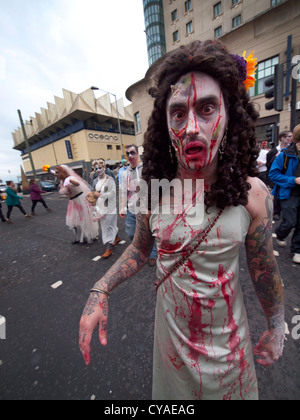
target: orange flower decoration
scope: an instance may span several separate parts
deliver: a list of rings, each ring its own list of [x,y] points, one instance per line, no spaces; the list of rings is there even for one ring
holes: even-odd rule
[[[243,82],[247,91],[252,87],[255,85],[256,79],[257,78],[253,77],[255,75],[257,68],[257,58],[254,57],[254,50],[246,59],[246,51],[244,51],[243,56],[243,57],[247,63],[247,77],[244,82]]]
[[[45,172],[49,172],[50,168],[50,166],[48,165],[44,165],[42,168],[43,171]]]

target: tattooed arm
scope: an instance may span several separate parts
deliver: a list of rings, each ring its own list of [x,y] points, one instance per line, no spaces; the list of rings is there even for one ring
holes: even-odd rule
[[[90,295],[82,315],[80,323],[79,345],[85,361],[88,366],[90,363],[90,355],[91,347],[90,345],[94,329],[98,326],[99,330],[99,340],[102,345],[107,345],[107,328],[108,306],[108,299],[105,293],[108,294],[116,287],[123,282],[128,279],[142,269],[148,258],[153,248],[154,240],[149,227],[149,215],[141,214],[137,216],[137,224],[136,233],[133,241],[120,258],[106,274],[106,275],[95,284],[94,288],[104,291],[104,293],[92,292]]]
[[[255,355],[262,357],[257,362],[268,367],[282,356],[285,328],[284,315],[284,306],[283,285],[273,250],[272,227],[272,220],[273,206],[272,199],[266,186],[258,179],[250,179],[249,181],[252,187],[249,194],[249,202],[247,209],[252,216],[253,220],[246,239],[246,248],[248,268],[253,282],[256,293],[263,309],[267,320],[268,330],[262,336],[259,343],[254,350]]]

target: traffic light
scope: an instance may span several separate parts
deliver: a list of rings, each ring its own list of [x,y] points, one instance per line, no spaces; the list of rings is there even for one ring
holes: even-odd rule
[[[270,76],[269,78],[265,80],[264,85],[268,88],[265,92],[265,99],[275,98],[265,104],[265,109],[270,110],[274,109],[279,112],[283,110],[283,81],[284,77],[283,64],[279,64],[275,66],[275,70],[274,75]]]
[[[270,145],[274,145],[275,139],[274,125],[270,125],[269,128],[266,129],[266,138],[268,142]]]

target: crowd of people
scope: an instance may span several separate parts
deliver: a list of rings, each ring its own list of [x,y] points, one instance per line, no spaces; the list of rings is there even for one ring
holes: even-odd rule
[[[277,244],[282,247],[287,247],[287,238],[292,232],[291,243],[291,252],[293,256],[293,262],[300,265],[300,163],[300,125],[297,125],[293,131],[285,130],[279,133],[279,144],[271,150],[267,148],[267,141],[261,142],[258,160],[259,177],[269,188],[272,192],[273,198],[273,220],[282,221],[275,230]]]
[[[136,144],[126,145],[126,153],[128,160],[123,159],[116,173],[107,167],[104,159],[100,158],[92,161],[92,172],[84,171],[81,178],[74,170],[66,165],[61,165],[51,172],[60,182],[59,193],[69,196],[69,201],[66,218],[66,225],[73,230],[75,237],[73,244],[84,243],[90,243],[98,239],[101,234],[105,250],[103,258],[109,258],[112,254],[112,250],[121,240],[118,234],[118,219],[117,190],[120,189],[120,216],[126,219],[126,233],[132,242],[136,228],[136,215],[130,211],[131,203],[135,201],[139,181],[142,177],[142,165]],[[51,210],[41,195],[47,193],[40,189],[37,180],[31,178],[30,183],[31,214],[27,214],[20,202],[24,196],[17,196],[17,188],[13,181],[7,183],[6,195],[7,217],[5,219],[0,206],[0,216],[3,223],[12,223],[10,216],[14,207],[18,208],[26,218],[36,215],[35,208],[39,202],[49,213]],[[148,262],[150,266],[155,266],[157,257],[156,245],[153,250]],[[106,208],[109,203],[110,208]]]
[[[91,342],[94,329],[98,330],[100,344],[107,345],[108,298],[114,289],[140,271],[147,262],[153,259],[157,268],[157,297],[155,325],[153,380],[153,398],[169,400],[208,399],[259,399],[253,352],[261,366],[271,366],[282,356],[285,332],[283,284],[274,253],[272,236],[273,200],[267,185],[269,179],[274,183],[273,195],[279,201],[282,221],[276,229],[278,243],[284,246],[288,235],[293,231],[292,242],[293,261],[300,264],[300,124],[291,132],[281,133],[279,147],[274,151],[263,152],[260,159],[256,130],[257,112],[247,92],[253,80],[250,69],[255,70],[255,63],[252,53],[247,59],[230,53],[220,40],[202,42],[196,41],[168,53],[160,61],[154,78],[155,84],[149,92],[155,100],[144,141],[143,163],[140,159],[137,148],[134,144],[126,147],[129,166],[121,171],[118,183],[121,190],[120,215],[126,219],[126,231],[132,242],[115,264],[92,287],[80,321],[79,344],[85,363],[89,365],[91,361]],[[66,224],[74,230],[76,243],[93,241],[99,236],[99,220],[106,252],[103,257],[108,258],[119,239],[116,213],[112,209],[105,211],[116,198],[116,180],[108,171],[103,160],[98,158],[93,164],[93,172],[85,175],[85,181],[66,165],[56,167],[55,174],[61,182],[60,192],[69,196]],[[149,208],[147,213],[134,214],[130,210],[141,179],[146,182],[151,192],[151,180],[204,180],[203,198],[205,205],[205,216],[198,224],[191,223],[188,212],[177,213],[171,196],[171,213],[166,216]],[[266,329],[253,351],[246,312],[239,280],[239,255],[242,246],[245,246],[249,271],[253,286],[266,318]],[[18,199],[12,193],[14,201],[8,207],[9,215],[14,205],[27,216]],[[191,197],[197,196],[197,183],[192,183]]]

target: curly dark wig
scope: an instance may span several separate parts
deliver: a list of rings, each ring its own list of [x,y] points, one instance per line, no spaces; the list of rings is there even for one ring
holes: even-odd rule
[[[248,201],[248,193],[250,186],[247,182],[247,176],[257,176],[257,159],[259,152],[255,128],[255,122],[259,115],[254,108],[244,86],[241,82],[237,63],[222,42],[218,40],[204,42],[196,41],[186,46],[181,47],[165,55],[158,64],[155,76],[156,86],[149,90],[150,95],[155,98],[154,107],[144,139],[143,168],[143,176],[151,192],[151,179],[167,179],[171,181],[176,178],[178,166],[176,155],[169,136],[167,121],[166,106],[173,85],[185,74],[194,71],[199,71],[207,74],[219,82],[223,93],[229,118],[228,125],[227,142],[222,160],[219,156],[217,179],[205,196],[205,203],[208,208],[212,206],[223,209],[227,206],[247,205]]]

